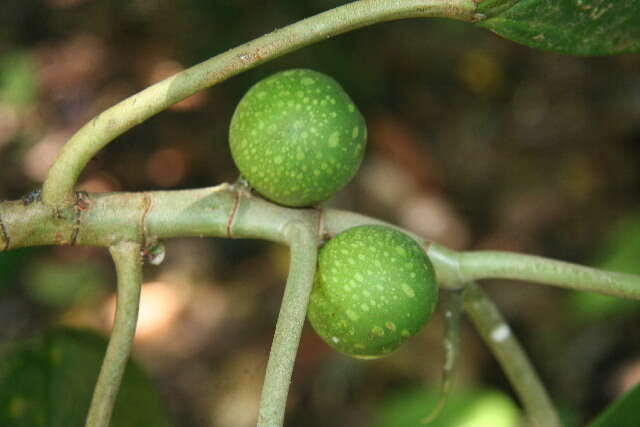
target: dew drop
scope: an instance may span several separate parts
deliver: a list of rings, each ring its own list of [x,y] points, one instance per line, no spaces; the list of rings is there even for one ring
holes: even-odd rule
[[[166,251],[165,246],[159,242],[152,245],[147,248],[147,259],[149,263],[156,266],[161,264],[164,260],[166,255]]]

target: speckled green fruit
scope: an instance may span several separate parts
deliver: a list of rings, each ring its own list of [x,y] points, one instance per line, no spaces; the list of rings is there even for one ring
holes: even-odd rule
[[[238,168],[253,188],[267,198],[282,205],[296,207],[309,206],[328,199],[347,184],[355,174],[362,160],[366,143],[366,126],[362,116],[350,98],[338,83],[329,76],[308,69],[294,69],[275,74],[255,84],[240,101],[232,118],[229,137],[232,156]]]
[[[385,356],[397,349],[402,343],[418,332],[431,316],[437,302],[437,287],[433,265],[421,247],[409,236],[386,226],[366,225],[349,229],[335,236],[320,250],[318,266],[308,312],[308,317],[315,331],[333,348],[348,355],[361,358],[375,358]]]

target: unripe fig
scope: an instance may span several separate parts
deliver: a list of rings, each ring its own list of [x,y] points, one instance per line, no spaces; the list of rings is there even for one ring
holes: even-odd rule
[[[362,116],[350,98],[336,81],[324,74],[306,69],[296,69],[277,73],[262,80],[253,86],[240,101],[232,118],[229,137],[232,156],[239,170],[253,188],[267,198],[282,205],[296,207],[309,206],[328,199],[347,184],[356,172],[362,160],[366,143],[366,126]]]
[[[437,285],[433,266],[421,246],[406,234],[386,226],[366,225],[349,229],[335,236],[320,250],[317,271],[308,311],[308,317],[313,328],[331,347],[347,355],[362,358],[375,358],[387,355],[395,350],[404,342],[419,331],[431,316],[437,302]]]

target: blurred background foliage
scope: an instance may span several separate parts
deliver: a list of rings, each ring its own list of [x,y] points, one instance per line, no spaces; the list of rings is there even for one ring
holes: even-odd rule
[[[539,254],[614,270],[640,274],[640,55],[593,58],[570,57],[535,51],[504,40],[468,24],[437,20],[408,20],[377,25],[325,41],[245,73],[182,102],[123,135],[90,163],[79,184],[87,191],[176,189],[209,186],[237,178],[227,145],[227,127],[235,105],[251,84],[274,71],[294,67],[312,68],[334,76],[352,96],[367,118],[370,137],[367,156],[359,175],[329,205],[357,211],[389,220],[457,249],[500,249]],[[16,199],[42,185],[48,167],[68,137],[95,114],[127,96],[182,69],[274,29],[343,3],[331,0],[179,0],[4,0],[0,6],[0,199]],[[254,425],[260,388],[288,264],[287,249],[271,243],[217,239],[179,239],[167,243],[167,260],[160,266],[146,268],[135,356],[159,390],[174,426],[240,427]],[[581,425],[603,409],[607,403],[640,380],[639,303],[520,283],[502,281],[485,283],[530,354],[570,425]],[[335,354],[306,328],[291,390],[287,426],[409,426],[428,413],[442,364],[441,317],[436,316],[417,337],[388,359],[363,362]],[[3,378],[17,351],[10,344],[56,325],[90,328],[108,334],[114,306],[114,272],[106,251],[92,248],[30,248],[0,254],[0,344],[5,350]],[[475,332],[466,324],[460,368],[450,407],[437,426],[516,426],[520,421],[515,399],[501,371]]]

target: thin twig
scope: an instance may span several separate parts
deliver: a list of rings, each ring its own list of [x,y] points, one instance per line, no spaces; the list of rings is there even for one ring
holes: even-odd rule
[[[444,408],[452,388],[456,369],[460,353],[460,347],[461,325],[463,315],[464,297],[464,289],[455,290],[441,291],[440,302],[444,315],[444,335],[443,339],[444,349],[444,363],[443,365],[439,399],[432,411],[422,422],[427,424],[437,419],[437,418]]]
[[[498,361],[522,403],[533,425],[540,427],[560,427],[560,421],[545,388],[520,344],[496,306],[478,285],[470,283],[465,292],[465,308],[469,316]]]
[[[461,280],[468,281],[490,278],[501,279],[509,279],[530,281],[567,288],[585,291],[590,291],[623,298],[640,299],[640,276],[604,271],[571,263],[530,255],[497,251],[474,251],[472,252],[461,252],[458,257]]]

